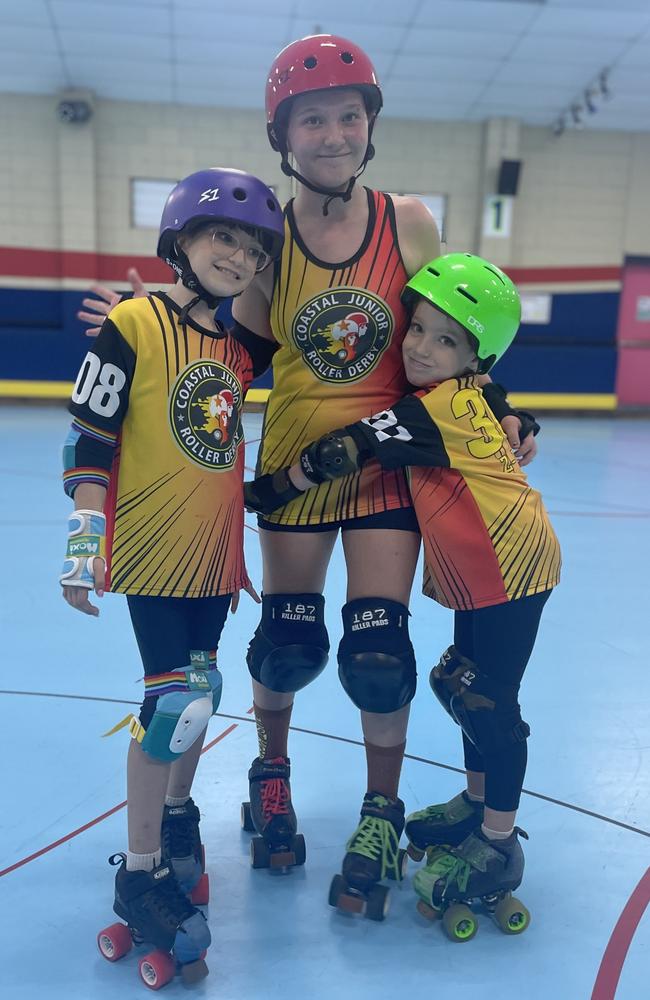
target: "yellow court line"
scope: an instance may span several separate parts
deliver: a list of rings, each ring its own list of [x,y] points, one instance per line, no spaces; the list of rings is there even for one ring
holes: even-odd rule
[[[541,410],[557,409],[562,410],[615,410],[617,406],[616,394],[596,393],[520,393],[512,392],[508,398],[513,406]],[[72,393],[73,382],[65,382],[0,380],[0,397],[10,398],[55,399],[68,399]],[[253,403],[266,403],[270,389],[249,389],[245,401]]]

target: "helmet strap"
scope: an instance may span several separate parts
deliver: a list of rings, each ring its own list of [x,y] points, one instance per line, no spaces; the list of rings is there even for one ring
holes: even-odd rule
[[[350,178],[344,191],[333,190],[312,183],[293,168],[289,163],[286,142],[282,142],[280,149],[282,158],[281,169],[286,176],[293,177],[314,193],[326,195],[322,210],[323,216],[327,217],[329,213],[329,206],[334,199],[339,198],[345,203],[351,200],[353,189],[357,179],[363,174],[368,162],[375,157],[375,149],[371,141],[372,127],[373,122],[369,129],[369,142],[362,162],[356,173]]]
[[[186,253],[175,243],[176,266],[174,268],[178,274],[182,283],[187,289],[196,293],[196,298],[183,307],[184,319],[185,323],[189,311],[202,299],[211,309],[216,310],[223,297],[211,293],[203,286],[192,269]]]

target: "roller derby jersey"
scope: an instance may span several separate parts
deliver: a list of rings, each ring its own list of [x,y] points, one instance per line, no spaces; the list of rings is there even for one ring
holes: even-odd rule
[[[424,592],[444,606],[457,610],[472,610],[547,591],[559,582],[561,559],[559,546],[539,493],[529,485],[498,422],[473,377],[453,378],[404,398],[392,406],[347,428],[362,452],[377,458],[385,469],[409,466],[410,489],[425,548]]]
[[[240,417],[244,396],[255,372],[250,350],[226,333],[215,334],[191,322],[179,323],[180,308],[163,293],[120,303],[106,320],[94,346],[82,364],[69,408],[74,419],[66,447],[65,489],[70,495],[80,482],[96,482],[108,486],[105,509],[107,517],[107,589],[120,593],[166,597],[205,597],[232,593],[248,583],[243,552],[243,435]]]
[[[296,226],[291,202],[286,211],[284,252],[277,267],[271,307],[271,327],[280,347],[274,357],[274,386],[267,405],[258,473],[267,473],[294,462],[305,444],[340,425],[342,416],[353,420],[370,415],[387,402],[398,400],[407,389],[401,358],[401,344],[409,322],[399,296],[408,277],[399,252],[393,203],[388,195],[367,189],[369,217],[365,238],[356,255],[340,265],[317,261],[304,246]],[[319,487],[267,517],[277,524],[323,524],[412,505],[402,471],[384,472],[373,462],[359,474]]]

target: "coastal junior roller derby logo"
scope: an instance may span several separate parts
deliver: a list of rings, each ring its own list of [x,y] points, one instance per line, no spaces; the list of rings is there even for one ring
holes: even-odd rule
[[[235,375],[225,366],[216,362],[203,360],[192,363],[180,373],[172,390],[170,398],[170,420],[173,436],[183,452],[194,462],[209,469],[222,470],[229,469],[234,465],[242,438],[240,415],[242,400],[241,386]]]
[[[386,304],[380,298],[353,288],[342,287],[325,294],[321,294],[308,301],[294,319],[292,334],[295,343],[302,353],[305,361],[317,377],[323,381],[336,383],[358,381],[374,369],[387,346],[393,329],[393,316]]]

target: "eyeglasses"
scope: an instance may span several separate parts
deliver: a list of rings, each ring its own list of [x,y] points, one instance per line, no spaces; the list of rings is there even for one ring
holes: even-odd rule
[[[239,236],[234,233],[231,229],[223,227],[216,227],[208,231],[211,237],[213,250],[221,259],[229,259],[239,250],[243,250],[246,263],[257,272],[261,271],[267,266],[271,259],[270,255],[255,243],[244,244]]]

